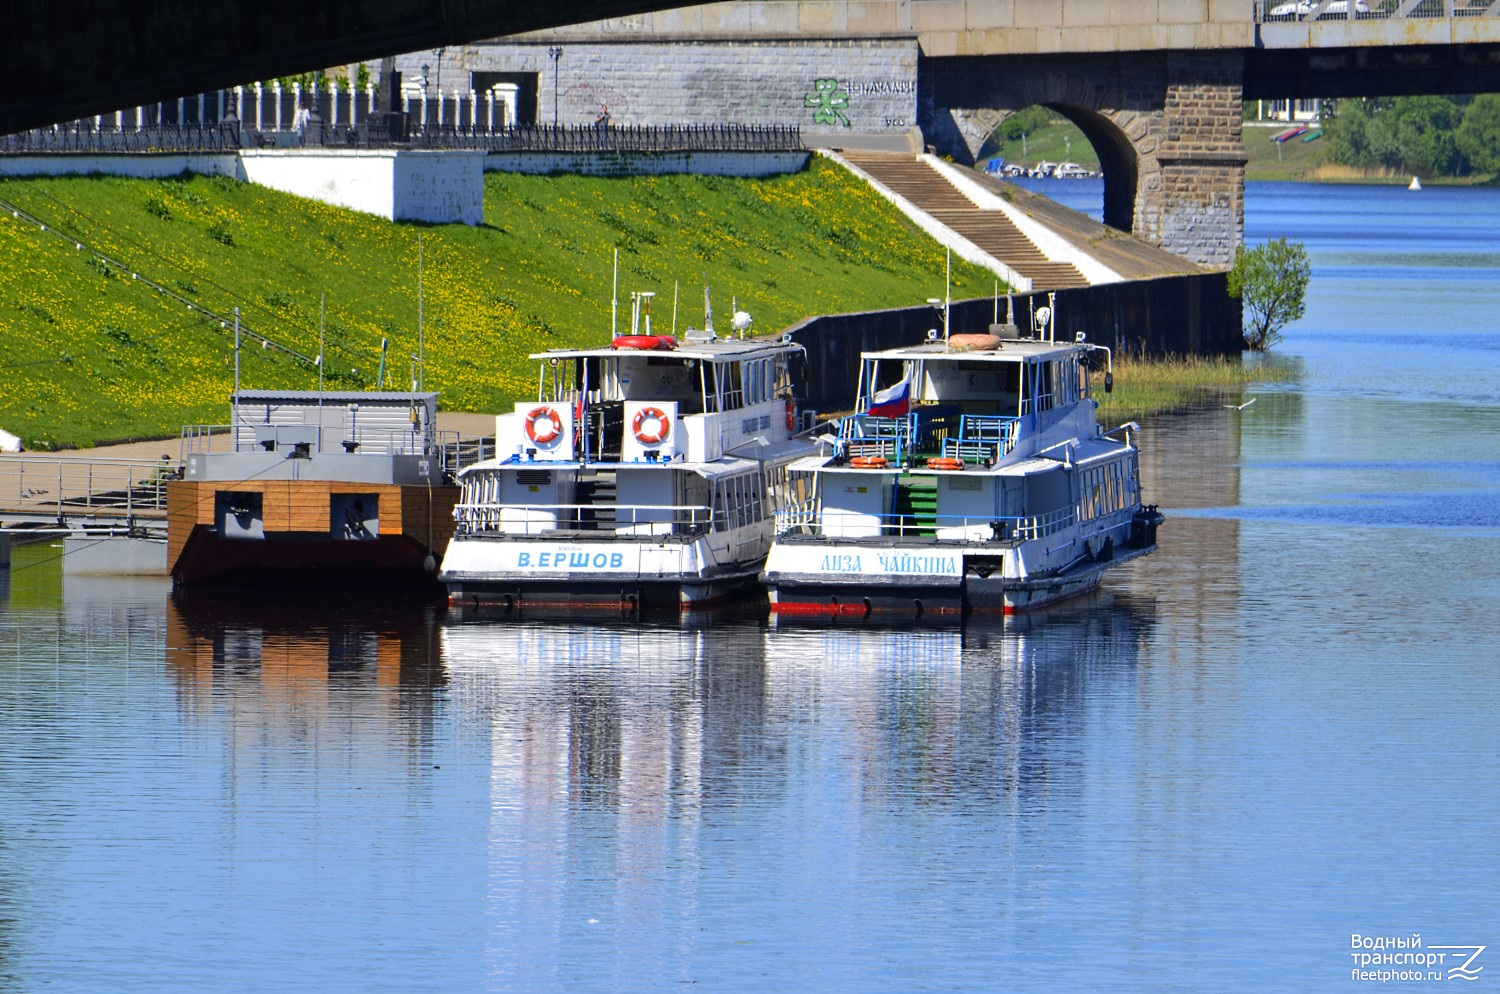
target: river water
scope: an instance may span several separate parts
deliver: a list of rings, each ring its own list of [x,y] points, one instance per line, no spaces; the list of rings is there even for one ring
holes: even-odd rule
[[[1248,388],[1249,404],[1157,419],[1142,432],[1146,489],[1168,511],[1159,553],[1110,574],[1101,593],[1046,615],[965,627],[780,626],[755,613],[643,624],[521,623],[454,617],[435,607],[171,599],[164,582],[64,578],[46,547],[23,548],[0,598],[0,991],[503,991],[1334,990],[1357,982],[1354,936],[1500,949],[1500,746],[1495,637],[1500,628],[1500,191],[1253,184],[1247,196],[1247,238],[1290,237],[1307,243],[1315,270],[1309,308],[1277,351],[1303,370],[1298,383]],[[1482,986],[1500,976],[1494,949],[1470,963]]]

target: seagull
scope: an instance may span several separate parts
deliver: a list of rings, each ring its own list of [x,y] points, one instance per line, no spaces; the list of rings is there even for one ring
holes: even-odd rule
[[[1223,407],[1236,410],[1243,410],[1256,402],[1257,398],[1253,397],[1243,403],[1238,405],[1224,404]]]

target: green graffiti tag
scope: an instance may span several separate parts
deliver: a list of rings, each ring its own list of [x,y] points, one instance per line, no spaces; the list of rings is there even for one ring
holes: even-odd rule
[[[813,119],[815,123],[835,125],[841,124],[846,127],[850,127],[850,121],[844,112],[849,108],[849,93],[839,89],[839,81],[834,78],[820,78],[815,80],[815,91],[805,94],[805,107],[814,108]]]

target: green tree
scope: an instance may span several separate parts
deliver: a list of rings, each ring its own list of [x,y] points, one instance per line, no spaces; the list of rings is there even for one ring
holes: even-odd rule
[[[1273,240],[1253,248],[1239,247],[1235,262],[1228,275],[1228,294],[1241,299],[1244,311],[1244,340],[1247,348],[1257,351],[1266,351],[1281,339],[1281,329],[1288,323],[1302,317],[1305,312],[1305,297],[1311,274],[1306,250],[1303,244],[1282,239]]]
[[[1462,120],[1454,136],[1458,149],[1468,161],[1472,169],[1481,173],[1500,173],[1500,94],[1482,94],[1475,97],[1464,111]]]

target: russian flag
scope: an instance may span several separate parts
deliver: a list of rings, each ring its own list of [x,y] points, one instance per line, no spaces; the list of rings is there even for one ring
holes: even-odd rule
[[[910,410],[909,379],[903,378],[900,382],[877,393],[873,396],[871,405],[867,413],[872,416],[892,418],[905,416]]]

